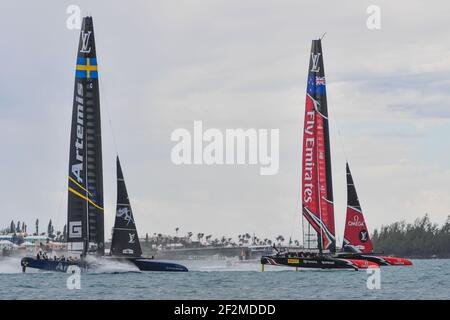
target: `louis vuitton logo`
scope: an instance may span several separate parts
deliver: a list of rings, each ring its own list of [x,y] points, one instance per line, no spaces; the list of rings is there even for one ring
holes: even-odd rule
[[[86,34],[83,30],[81,35],[82,37],[82,47],[80,51],[80,53],[90,53],[91,49],[91,47],[89,44],[89,40],[91,35],[91,31],[88,31]]]
[[[320,57],[321,53],[316,53],[318,54],[311,53],[312,65],[311,72],[318,72],[320,71],[319,60],[320,62]]]

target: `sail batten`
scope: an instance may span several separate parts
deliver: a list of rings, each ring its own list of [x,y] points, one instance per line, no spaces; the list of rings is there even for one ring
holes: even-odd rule
[[[104,255],[104,230],[102,155],[100,107],[98,83],[98,71],[92,17],[84,17],[81,29],[76,64],[74,96],[70,143],[68,188],[68,236],[67,241],[75,247],[80,248],[85,253],[92,248],[98,255]]]
[[[333,195],[331,168],[331,161],[326,88],[321,40],[313,40],[312,44],[308,74],[303,138],[302,185],[303,236],[304,241],[309,245],[313,242],[311,238],[311,227],[316,231],[316,248],[308,247],[310,249],[328,250],[335,253],[335,231]]]

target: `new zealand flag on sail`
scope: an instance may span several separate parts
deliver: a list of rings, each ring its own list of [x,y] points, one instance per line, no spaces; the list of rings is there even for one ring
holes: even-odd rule
[[[313,97],[317,95],[325,95],[326,93],[326,86],[325,77],[321,77],[313,75],[311,77],[311,74],[308,78],[307,89],[307,93]]]

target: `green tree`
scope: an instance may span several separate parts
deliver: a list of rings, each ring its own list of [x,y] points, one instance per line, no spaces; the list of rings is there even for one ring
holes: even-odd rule
[[[442,227],[440,227],[431,221],[427,213],[422,218],[418,218],[412,224],[402,221],[393,223],[375,230],[372,235],[372,239],[374,246],[374,250],[378,252],[383,252],[387,254],[403,255],[412,257],[416,256],[425,257],[430,257],[434,255],[445,257],[450,257],[450,215]]]
[[[67,226],[65,225],[64,224],[62,236],[62,241],[65,242],[67,241]]]
[[[51,238],[53,237],[53,235],[54,229],[52,224],[52,220],[50,219],[48,224],[47,231],[47,236]]]

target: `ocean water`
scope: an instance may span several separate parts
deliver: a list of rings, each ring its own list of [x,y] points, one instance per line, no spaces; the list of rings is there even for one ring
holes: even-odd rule
[[[413,260],[413,267],[382,267],[380,273],[380,289],[368,289],[366,284],[369,276],[366,271],[338,270],[296,270],[289,268],[267,266],[262,273],[258,261],[241,263],[235,260],[177,261],[189,267],[190,273],[140,272],[127,265],[113,265],[94,273],[81,273],[81,288],[69,290],[66,284],[69,274],[44,272],[33,270],[22,273],[20,267],[20,260],[16,258],[0,259],[0,299],[193,299],[197,300],[202,299],[450,299],[450,260]]]

